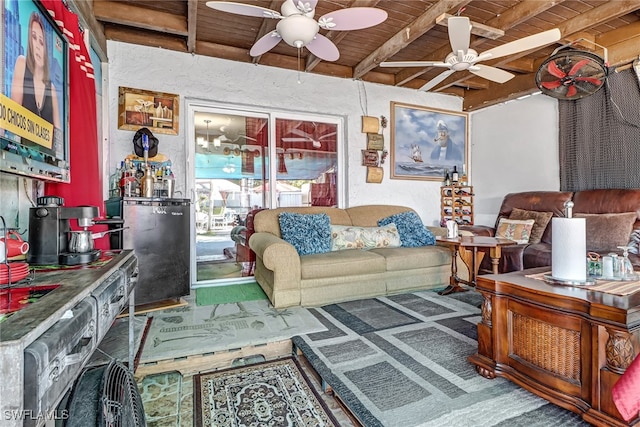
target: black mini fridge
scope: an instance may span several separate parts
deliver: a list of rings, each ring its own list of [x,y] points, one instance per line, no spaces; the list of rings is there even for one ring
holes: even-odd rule
[[[148,304],[171,299],[177,299],[190,293],[190,199],[180,199],[128,197],[117,197],[106,200],[106,210],[109,217],[123,219],[125,229],[119,232],[111,233],[111,249],[133,249],[138,259],[139,273],[135,296],[136,305]]]

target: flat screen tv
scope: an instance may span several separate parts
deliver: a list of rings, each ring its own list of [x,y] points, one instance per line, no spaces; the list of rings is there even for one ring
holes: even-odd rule
[[[68,43],[59,28],[39,2],[34,0],[3,0],[0,48],[2,63],[0,68],[2,87],[0,98],[0,171],[46,180],[62,182],[70,182],[68,126]]]

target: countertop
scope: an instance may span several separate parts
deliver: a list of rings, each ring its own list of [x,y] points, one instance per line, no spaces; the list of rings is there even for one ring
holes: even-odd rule
[[[105,253],[114,257],[101,267],[88,267],[77,269],[67,269],[44,271],[35,271],[32,286],[41,286],[55,284],[61,285],[29,306],[15,313],[0,324],[0,348],[15,345],[17,341],[21,341],[21,346],[25,347],[52,326],[67,311],[84,299],[101,283],[102,279],[118,272],[118,269],[134,256],[134,250],[122,250],[118,251],[109,251]]]

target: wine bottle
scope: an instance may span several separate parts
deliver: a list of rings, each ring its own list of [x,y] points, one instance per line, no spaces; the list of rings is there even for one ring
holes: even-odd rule
[[[444,185],[447,186],[451,185],[451,180],[449,175],[449,171],[447,168],[445,171]]]
[[[451,176],[451,180],[453,184],[457,184],[459,180],[459,177],[456,164],[455,166],[454,164],[453,169]]]

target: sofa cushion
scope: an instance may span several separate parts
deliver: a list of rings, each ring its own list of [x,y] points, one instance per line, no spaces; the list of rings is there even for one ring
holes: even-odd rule
[[[386,271],[399,271],[434,267],[451,264],[451,252],[446,246],[422,246],[421,247],[401,248],[377,248],[369,251],[380,255],[384,257],[386,261]]]
[[[546,228],[553,215],[553,212],[547,212],[531,211],[517,208],[513,208],[509,217],[509,219],[518,220],[526,220],[533,219],[534,222],[528,243],[534,244],[540,242]]]
[[[279,220],[282,237],[283,239],[294,246],[299,255],[305,255],[329,252],[331,249],[331,230],[329,217],[325,214],[302,214],[287,212],[282,212],[279,216]]]
[[[309,207],[287,207],[271,209],[265,209],[256,213],[254,217],[254,232],[265,232],[270,233],[278,237],[282,238],[281,230],[279,220],[279,215],[283,212],[290,212],[300,214],[325,214],[329,216],[331,224],[352,225],[351,219],[344,209],[329,207],[318,207],[313,206]]]
[[[394,223],[380,227],[359,227],[353,226],[331,225],[331,251],[350,249],[370,249],[378,247],[400,247],[401,243],[400,236],[397,228]]]
[[[576,213],[574,216],[578,218],[585,218],[586,222],[586,244],[588,250],[599,252],[612,251],[616,251],[618,246],[625,246],[628,244],[633,225],[637,217],[636,212],[628,212],[626,213],[617,213],[595,214]]]
[[[383,218],[378,221],[378,225],[382,226],[394,223],[398,229],[403,247],[415,247],[431,245],[435,245],[435,236],[425,227],[420,218],[414,211],[407,211]]]
[[[382,273],[386,270],[385,258],[370,251],[350,250],[345,251],[337,251],[321,254],[308,255],[300,258],[301,276],[302,279],[316,279]]]
[[[535,221],[533,219],[523,220],[514,220],[502,218],[498,221],[498,226],[496,230],[495,237],[509,239],[521,244],[529,242],[532,228]]]

